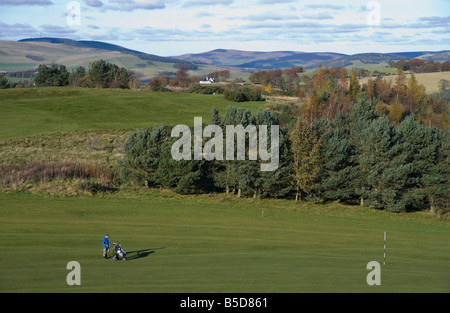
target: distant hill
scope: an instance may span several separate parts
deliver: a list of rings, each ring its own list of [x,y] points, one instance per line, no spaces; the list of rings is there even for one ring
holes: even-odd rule
[[[321,65],[325,67],[375,67],[386,66],[389,61],[397,61],[402,59],[409,60],[415,58],[419,58],[424,60],[443,61],[450,61],[450,51],[431,52],[429,51],[409,52],[389,53],[367,53],[350,55],[328,52],[316,52],[312,53],[289,51],[259,52],[219,49],[211,51],[197,54],[188,54],[171,57],[187,61],[206,64],[214,64],[224,66],[231,66],[243,69],[256,70],[266,70],[290,68],[297,66],[302,66],[308,69],[313,69]]]
[[[297,66],[306,66],[317,62],[337,59],[345,56],[344,54],[332,53],[310,53],[291,51],[279,51],[265,52],[218,49],[212,51],[196,54],[188,54],[171,57],[174,58],[199,63],[236,67],[244,69],[251,69],[255,70],[268,69],[289,68]]]
[[[61,38],[31,38],[18,41],[0,41],[0,72],[31,71],[36,70],[39,64],[49,64],[56,63],[66,65],[70,70],[78,66],[88,67],[89,63],[99,59],[103,59],[129,69],[133,69],[142,80],[148,80],[155,77],[164,76],[174,76],[178,68],[183,65],[189,69],[192,76],[202,76],[212,72],[227,69],[231,71],[231,79],[248,77],[250,72],[265,70],[282,69],[302,66],[308,70],[312,70],[321,65],[325,67],[386,67],[389,61],[407,60],[417,58],[442,62],[450,60],[450,51],[440,51],[436,52],[428,51],[388,53],[368,53],[351,55],[329,52],[272,51],[268,52],[235,50],[229,49],[218,49],[208,52],[168,57],[163,57],[134,50],[108,43],[96,41],[79,41]]]
[[[357,67],[361,68],[372,67],[382,67],[387,66],[388,62],[392,60],[394,61],[415,59],[430,60],[442,62],[449,61],[450,59],[450,51],[441,51],[437,52],[425,51],[414,52],[382,53],[366,53],[343,56],[340,58],[319,63],[312,64],[306,67],[311,69],[316,67],[320,64],[325,67]]]
[[[89,63],[99,59],[103,59],[116,64],[127,68],[136,70],[141,79],[148,79],[162,75],[174,75],[180,66],[184,65],[195,73],[201,75],[205,72],[213,72],[214,68],[200,66],[191,62],[178,59],[163,57],[125,48],[117,45],[96,41],[77,41],[68,39],[56,38],[33,38],[17,41],[0,41],[0,71],[10,71],[8,72],[36,70],[39,64],[49,64],[56,63],[65,65],[70,69],[80,66],[88,67]]]

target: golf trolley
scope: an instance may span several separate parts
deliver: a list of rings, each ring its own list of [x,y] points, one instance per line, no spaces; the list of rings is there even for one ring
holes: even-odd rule
[[[113,255],[112,259],[115,261],[118,260],[122,260],[126,261],[127,260],[126,256],[126,252],[121,248],[121,245],[114,242],[113,245]]]

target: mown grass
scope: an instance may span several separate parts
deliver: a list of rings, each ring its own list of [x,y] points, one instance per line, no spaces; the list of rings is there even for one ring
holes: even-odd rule
[[[1,292],[231,292],[426,292],[448,292],[450,288],[448,277],[450,262],[450,247],[448,243],[449,224],[430,217],[414,215],[402,216],[397,214],[347,207],[337,204],[320,205],[300,204],[296,206],[291,201],[240,199],[218,195],[180,196],[165,191],[143,190],[136,192],[124,191],[104,197],[49,197],[25,194],[8,195],[0,194],[0,212],[2,219],[1,239],[3,249],[8,252],[0,259]],[[101,255],[101,238],[108,232],[111,240],[121,242],[131,260],[124,262],[105,261]],[[383,262],[383,231],[388,232],[387,263],[381,270],[382,286],[368,286],[366,264],[371,261]],[[71,287],[66,284],[67,263],[74,260],[81,264],[81,287]]]
[[[14,182],[0,187],[0,240],[3,250],[0,260],[0,292],[298,292],[448,292],[450,265],[449,222],[423,213],[397,214],[338,204],[295,203],[291,200],[245,199],[216,194],[195,196],[181,196],[165,190],[146,189],[138,186],[119,185],[115,191],[95,194],[80,190],[79,183],[99,168],[112,170],[122,156],[124,143],[130,131],[160,123],[171,125],[182,123],[192,125],[194,116],[202,116],[206,122],[213,104],[223,113],[231,103],[218,96],[65,88],[42,88],[0,91],[0,137],[1,179],[9,173]],[[115,262],[101,258],[101,238],[109,232],[111,241],[118,241],[130,255],[130,262]],[[367,262],[374,261],[383,262],[383,231],[388,232],[387,265],[382,267],[381,286],[371,287],[366,284]],[[81,263],[82,287],[71,287],[66,284],[67,263],[73,260]],[[59,164],[67,164],[69,169],[85,164],[82,176],[54,168]],[[26,169],[30,170],[36,180],[21,182]],[[242,104],[255,112],[263,103]],[[43,168],[52,172],[34,171],[42,166],[39,162],[47,162]]]
[[[150,127],[156,124],[164,124],[168,126],[180,124],[193,125],[194,117],[203,117],[205,123],[209,122],[211,108],[214,106],[224,114],[228,106],[235,104],[224,99],[223,95],[203,95],[184,93],[165,93],[141,91],[101,89],[69,88],[54,88],[18,89],[12,89],[0,90],[0,140],[37,135],[55,132],[64,132],[80,130],[97,130],[132,129]],[[259,108],[263,107],[264,103],[259,102],[240,104],[254,112]]]

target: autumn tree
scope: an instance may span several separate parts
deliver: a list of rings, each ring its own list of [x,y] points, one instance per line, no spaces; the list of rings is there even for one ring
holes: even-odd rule
[[[395,83],[392,91],[396,101],[401,102],[402,102],[403,99],[406,93],[407,86],[406,85],[406,76],[401,68],[399,69],[398,70],[398,74],[395,80]]]
[[[321,141],[313,130],[310,123],[303,119],[299,118],[294,128],[290,131],[289,136],[291,143],[291,153],[293,173],[292,175],[296,192],[296,201],[301,200],[303,194],[309,194],[316,188],[317,178],[320,171],[320,153]]]
[[[419,85],[416,79],[414,74],[412,74],[409,80],[408,80],[404,104],[406,108],[408,111],[413,113],[417,112],[418,107],[420,102],[423,97],[425,97],[425,88],[421,85]]]
[[[173,78],[173,83],[175,86],[182,87],[187,87],[189,84],[189,78],[188,71],[187,67],[183,66],[181,66],[178,70],[174,79]]]
[[[356,101],[356,100],[361,89],[357,76],[357,72],[354,68],[351,72],[350,78],[349,95],[349,96],[352,101]]]

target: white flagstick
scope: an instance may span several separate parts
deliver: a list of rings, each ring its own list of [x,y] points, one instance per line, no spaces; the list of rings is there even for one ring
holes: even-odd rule
[[[386,265],[386,230],[384,233],[384,260],[383,265]]]

